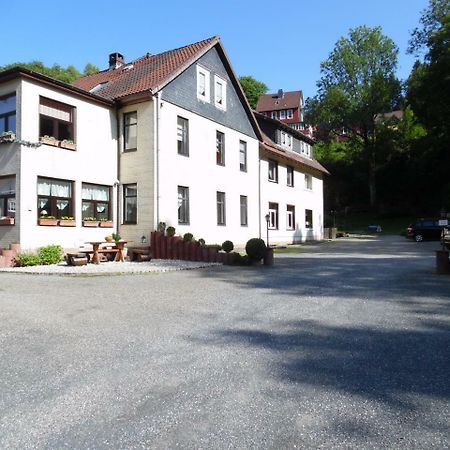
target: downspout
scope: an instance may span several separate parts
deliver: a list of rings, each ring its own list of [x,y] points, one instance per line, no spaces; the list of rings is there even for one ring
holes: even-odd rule
[[[154,122],[154,128],[155,132],[154,137],[154,147],[156,150],[154,153],[154,218],[154,229],[156,230],[159,223],[160,214],[159,195],[159,164],[160,142],[160,131],[159,133],[160,125],[160,91],[154,94],[155,107]]]
[[[262,236],[261,233],[261,212],[262,208],[261,201],[261,157],[260,144],[258,141],[258,218],[259,236],[260,240]]]
[[[121,214],[120,207],[120,191],[121,169],[121,154],[120,147],[121,149],[120,140],[120,120],[119,107],[117,104],[116,109],[116,127],[117,149],[117,177],[114,183],[115,192],[116,196],[116,221],[115,232],[119,235],[119,223],[121,222],[120,217],[121,219],[120,212]]]

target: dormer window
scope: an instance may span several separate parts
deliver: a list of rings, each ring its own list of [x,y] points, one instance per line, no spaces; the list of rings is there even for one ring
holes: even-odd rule
[[[281,110],[280,113],[280,120],[282,120],[286,119],[286,112],[285,110]]]
[[[287,117],[288,119],[292,119],[293,117],[293,111],[292,109],[288,109],[287,112]]]
[[[197,98],[201,100],[210,103],[210,72],[200,66],[197,66]]]

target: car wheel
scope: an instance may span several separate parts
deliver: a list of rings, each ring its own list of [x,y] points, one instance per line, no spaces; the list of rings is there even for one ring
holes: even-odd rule
[[[414,237],[415,241],[418,242],[422,242],[423,240],[423,235],[419,234],[416,234]]]

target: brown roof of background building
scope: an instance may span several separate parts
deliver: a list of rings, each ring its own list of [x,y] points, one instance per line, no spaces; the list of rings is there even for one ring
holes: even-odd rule
[[[267,111],[273,111],[285,109],[291,109],[300,108],[300,101],[303,97],[302,91],[293,91],[291,92],[283,92],[282,97],[279,97],[278,93],[270,94],[263,95],[259,100],[257,104],[256,111],[260,112]]]
[[[91,92],[96,86],[95,94],[109,99],[119,99],[130,95],[137,94],[147,91],[155,92],[182,72],[194,61],[219,42],[219,38],[215,36],[205,40],[176,49],[153,55],[148,54],[131,62],[114,69],[110,69],[91,75],[80,78],[73,82],[74,86]]]

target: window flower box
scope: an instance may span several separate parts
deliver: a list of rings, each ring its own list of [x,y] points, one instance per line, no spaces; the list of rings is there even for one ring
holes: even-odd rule
[[[102,220],[99,222],[99,226],[105,228],[113,228],[113,221],[111,220]]]
[[[42,217],[38,219],[38,224],[41,226],[57,226],[58,224],[58,219],[52,216],[48,216],[46,217]]]
[[[76,222],[74,218],[72,217],[62,217],[59,221],[59,226],[68,227],[74,227],[76,226]]]
[[[5,216],[0,218],[0,226],[9,225],[14,225],[15,223],[15,219],[16,218],[12,217]]]
[[[83,225],[83,227],[98,227],[99,225],[99,220],[89,217],[85,217],[87,218],[84,218],[82,223]]]
[[[69,140],[64,140],[59,143],[60,147],[65,149],[72,150],[76,150],[76,145],[73,141]]]
[[[39,138],[40,142],[47,145],[59,147],[60,141],[54,137],[45,135],[45,136]]]
[[[0,134],[0,143],[8,143],[12,142],[16,139],[16,135],[14,132],[10,131],[7,131]]]

